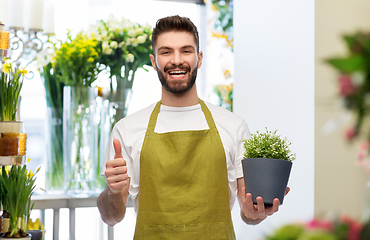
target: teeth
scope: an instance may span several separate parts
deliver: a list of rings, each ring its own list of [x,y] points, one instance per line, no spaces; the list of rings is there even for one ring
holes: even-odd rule
[[[186,74],[186,71],[171,71],[170,74]]]

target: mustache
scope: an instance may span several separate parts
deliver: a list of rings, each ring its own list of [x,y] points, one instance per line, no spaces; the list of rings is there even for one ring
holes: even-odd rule
[[[182,64],[178,65],[173,64],[169,66],[167,66],[164,68],[164,72],[166,72],[173,69],[181,69],[186,70],[190,72],[190,70],[191,70],[189,66],[186,66]]]

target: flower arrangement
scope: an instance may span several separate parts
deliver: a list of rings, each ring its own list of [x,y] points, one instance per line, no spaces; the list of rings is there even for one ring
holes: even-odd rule
[[[214,87],[214,91],[218,97],[219,99],[219,106],[223,106],[224,107],[230,111],[233,111],[233,85],[232,83],[229,85],[223,84],[217,85]]]
[[[52,169],[49,174],[50,184],[56,186],[63,184],[61,177],[69,171],[63,164],[62,158],[63,152],[63,134],[70,137],[69,128],[73,131],[74,137],[70,139],[76,146],[72,148],[76,154],[72,153],[72,160],[79,168],[71,171],[77,174],[91,175],[87,169],[86,165],[93,166],[88,162],[96,161],[92,159],[98,158],[97,168],[94,172],[99,172],[101,167],[99,160],[101,145],[106,145],[100,143],[101,139],[106,139],[104,129],[100,129],[104,117],[109,118],[109,128],[126,115],[127,103],[137,69],[151,64],[149,55],[152,51],[151,40],[152,28],[148,25],[143,26],[123,18],[119,20],[112,16],[106,21],[102,20],[91,26],[88,31],[80,32],[74,38],[69,31],[66,41],[60,41],[54,45],[51,52],[42,52],[38,57],[39,68],[44,80],[48,106],[60,112],[53,112],[56,119],[61,119],[61,125],[66,124],[62,117],[63,112],[60,107],[63,100],[63,86],[80,87],[80,91],[73,90],[74,101],[75,111],[71,111],[74,125],[67,128],[67,133],[63,131],[62,126],[53,126],[50,139],[52,146],[52,150],[50,158]],[[90,99],[86,90],[97,78],[99,73],[105,69],[109,71],[110,76],[109,80],[110,90],[107,98],[109,103],[108,114],[94,117],[94,126],[85,123],[91,118],[85,113],[93,113],[86,108],[92,105],[94,100]],[[81,157],[87,152],[82,145],[91,144],[97,137],[97,157]],[[83,132],[85,128],[94,133],[94,139],[88,140]],[[96,152],[90,148],[90,153]],[[99,129],[91,129],[95,126]],[[104,99],[104,107],[106,102]]]
[[[316,218],[306,223],[298,223],[288,224],[281,227],[277,229],[271,234],[268,235],[263,239],[268,240],[366,240],[370,239],[370,222],[361,223],[348,216],[342,216],[337,219],[331,220],[324,219],[320,219]]]
[[[114,109],[112,125],[125,116],[126,112],[125,113],[126,102],[128,97],[127,93],[127,89],[132,89],[133,84],[136,72],[138,68],[142,68],[146,70],[145,67],[151,65],[149,54],[152,53],[152,41],[151,43],[152,28],[148,25],[141,25],[124,18],[118,19],[111,15],[107,21],[101,20],[94,25],[92,25],[87,33],[87,35],[94,38],[98,41],[97,46],[100,52],[98,62],[110,70],[110,91],[108,101],[115,104]]]
[[[1,203],[5,212],[9,213],[9,229],[5,236],[6,237],[19,237],[27,235],[27,223],[30,217],[31,211],[33,207],[33,204],[31,204],[31,197],[35,190],[35,182],[36,178],[35,175],[40,169],[40,168],[34,173],[27,171],[26,166],[13,165],[10,168],[5,166],[1,167],[0,181]],[[19,218],[21,223],[19,228]]]
[[[265,128],[266,132],[262,132],[258,131],[254,134],[252,134],[250,139],[243,140],[245,150],[244,155],[245,158],[264,158],[279,159],[283,160],[292,161],[296,159],[296,154],[291,152],[289,148],[291,144],[285,137],[284,139],[279,135],[277,134],[277,130],[273,131],[270,131]]]
[[[86,35],[81,32],[77,34],[75,38],[72,38],[71,33],[72,32],[68,32],[66,41],[61,41],[60,46],[56,49],[54,59],[55,68],[57,69],[59,74],[57,75],[63,83],[67,86],[79,87],[81,86],[90,87],[92,83],[96,80],[98,75],[101,71],[99,67],[98,59],[99,55],[98,48],[97,49],[98,42],[95,38],[90,38]]]
[[[19,67],[15,66],[10,62],[6,61],[2,66],[2,70],[1,68],[0,73],[0,121],[16,121],[16,113],[17,113],[19,97],[21,89],[22,89],[24,76],[28,72],[24,69],[20,69]]]
[[[370,32],[360,32],[362,31],[351,34],[347,34],[343,35],[343,39],[346,44],[347,50],[346,55],[337,57],[330,57],[324,61],[338,72],[338,93],[343,103],[343,107],[355,115],[355,121],[352,127],[347,130],[345,134],[346,139],[350,141],[356,138],[365,139],[363,144],[361,144],[358,156],[358,163],[370,171],[370,153],[368,147],[366,147],[370,138],[370,132],[366,123],[369,117],[370,111]]]

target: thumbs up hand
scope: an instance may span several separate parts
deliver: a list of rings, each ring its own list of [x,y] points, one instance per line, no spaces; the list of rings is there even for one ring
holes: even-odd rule
[[[122,193],[123,189],[129,184],[129,178],[127,172],[126,162],[123,158],[121,145],[118,139],[114,139],[113,141],[113,145],[115,150],[115,156],[113,160],[109,160],[106,164],[106,169],[105,174],[107,182],[107,185],[113,194]]]

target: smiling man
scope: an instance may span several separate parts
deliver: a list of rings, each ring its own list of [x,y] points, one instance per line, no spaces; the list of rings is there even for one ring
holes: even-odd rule
[[[203,101],[198,98],[196,87],[197,70],[202,66],[203,53],[199,49],[199,38],[196,26],[187,18],[175,16],[158,19],[153,32],[153,54],[149,57],[162,85],[161,101],[126,117],[117,123],[112,131],[106,154],[106,166],[103,170],[107,180],[107,186],[98,199],[98,207],[103,221],[112,226],[119,222],[124,218],[128,196],[131,195],[137,215],[135,234],[134,239],[187,239],[236,239],[231,218],[231,210],[237,197],[241,208],[241,217],[248,224],[257,224],[279,210],[279,200],[275,199],[273,206],[265,209],[262,197],[257,197],[257,205],[253,204],[251,195],[245,193],[241,162],[244,150],[242,140],[250,137],[248,126],[244,120],[225,109]]]

